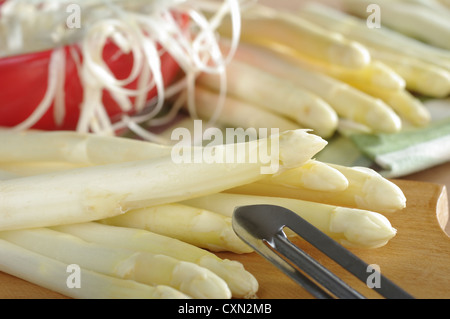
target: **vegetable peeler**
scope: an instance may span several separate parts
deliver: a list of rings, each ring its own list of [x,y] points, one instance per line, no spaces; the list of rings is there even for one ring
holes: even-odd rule
[[[236,234],[259,254],[281,270],[298,284],[307,290],[315,297],[319,299],[368,299],[346,283],[305,252],[291,242],[286,235],[284,228],[288,228],[333,260],[363,282],[367,282],[368,275],[367,270],[369,265],[333,239],[312,225],[297,214],[286,208],[274,205],[251,205],[236,207],[233,214],[232,225]],[[379,274],[380,284],[372,288],[379,294],[388,299],[415,299],[412,296],[383,275]]]

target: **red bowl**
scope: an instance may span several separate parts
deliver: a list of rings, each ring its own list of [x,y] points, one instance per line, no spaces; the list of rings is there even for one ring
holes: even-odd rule
[[[27,119],[43,98],[47,88],[48,67],[52,50],[35,53],[13,56],[0,59],[0,126],[12,127]],[[53,115],[53,104],[45,114],[32,128],[46,130],[75,130],[78,121],[83,94],[83,89],[75,63],[69,51],[71,47],[65,47],[66,54],[65,99],[66,114],[62,125],[56,125]],[[118,79],[122,79],[128,76],[132,68],[133,62],[133,54],[117,54],[119,50],[114,44],[110,43],[105,46],[103,54],[105,62]],[[179,67],[175,60],[166,52],[161,58],[161,69],[164,81],[166,86],[173,81],[179,71]],[[103,104],[109,116],[113,119],[123,113],[123,112],[107,91],[103,91]],[[156,96],[156,89],[152,89],[147,96],[148,101]],[[135,89],[137,80],[128,85],[127,88]],[[77,45],[72,45],[76,50],[80,51]],[[136,111],[132,109],[131,114]]]

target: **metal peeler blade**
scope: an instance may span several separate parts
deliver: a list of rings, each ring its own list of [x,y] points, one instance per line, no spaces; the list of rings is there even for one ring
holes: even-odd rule
[[[368,276],[366,263],[336,241],[315,227],[295,213],[283,207],[272,205],[251,205],[238,207],[233,212],[232,225],[235,232],[242,240],[255,249],[255,251],[268,260],[296,282],[311,293],[315,297],[321,299],[367,299],[363,295],[351,287],[310,256],[290,241],[283,230],[287,227],[362,281],[366,282]],[[386,277],[380,274],[380,286],[372,288],[382,296],[389,299],[413,299],[414,297],[396,285]]]

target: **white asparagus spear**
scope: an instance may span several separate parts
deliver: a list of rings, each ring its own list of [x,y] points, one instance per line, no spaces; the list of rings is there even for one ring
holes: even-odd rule
[[[86,167],[88,165],[82,164],[78,164],[67,162],[56,162],[52,161],[46,162],[47,161],[24,162],[18,161],[20,162],[12,162],[0,163],[0,169],[4,172],[10,174],[10,178],[15,177],[21,177],[32,176],[42,174],[52,173],[61,171],[65,171],[73,169],[78,168]]]
[[[322,65],[310,63],[311,68],[315,69],[345,82],[353,81],[361,83],[361,85],[365,85],[374,86],[389,90],[395,90],[404,89],[406,86],[406,81],[389,66],[377,60],[372,60],[370,64],[363,69],[351,70],[341,68],[331,65]],[[307,62],[303,65],[307,66]]]
[[[305,68],[298,64],[298,58],[289,52],[287,54],[278,52],[275,50],[271,51],[264,48],[245,44],[241,44],[234,57],[235,61],[237,61],[257,67],[269,73],[288,80],[305,89],[315,94],[327,102],[336,112],[342,118],[349,119],[367,126],[374,131],[391,133],[398,132],[401,128],[401,120],[391,107],[379,99],[373,97],[351,86],[346,83],[325,74]]]
[[[211,252],[173,238],[142,230],[132,228],[112,226],[94,222],[59,226],[53,228],[60,231],[74,235],[87,241],[115,247],[120,247],[137,251],[144,251],[156,254],[162,254],[186,261],[195,263],[212,271],[225,280],[232,293],[233,297],[242,298],[253,298],[258,290],[258,283],[254,276],[246,270],[242,264],[236,261],[220,258]]]
[[[129,162],[89,167],[54,173],[0,181],[0,230],[7,230],[91,221],[119,215],[131,209],[170,203],[196,196],[222,191],[226,189],[258,180],[269,174],[300,166],[307,161],[327,144],[324,140],[303,130],[282,132],[283,133],[240,145],[249,147],[244,150],[237,145],[222,145],[209,149],[202,160],[212,159],[208,156],[221,155],[210,162],[197,162],[185,163],[186,158],[177,158],[170,156],[145,161]],[[265,159],[261,155],[266,149],[271,155]],[[193,149],[185,148],[184,153]],[[190,155],[187,160],[193,161]]]
[[[171,287],[165,286],[150,286],[130,280],[126,280],[104,275],[96,272],[77,267],[72,269],[69,265],[51,258],[36,253],[4,240],[0,240],[0,271],[7,273],[53,291],[57,292],[69,297],[81,299],[187,299],[191,298]],[[79,276],[79,288],[73,285],[77,284],[76,280],[72,282],[71,274]]]
[[[436,14],[442,14],[443,17],[450,17],[450,8],[448,7],[444,4],[446,0],[399,0],[408,3],[420,5],[433,10]]]
[[[265,196],[255,196],[238,194],[218,193],[195,199],[189,200],[188,203],[193,206],[206,209],[210,209],[214,206],[215,211],[226,216],[232,216],[234,209],[239,206],[263,204],[282,206],[295,212],[313,225],[339,242],[350,247],[377,248],[386,244],[389,240],[395,236],[396,231],[391,225],[388,219],[379,213],[364,210],[335,206],[289,198]]]
[[[397,72],[406,82],[406,88],[411,91],[428,96],[438,98],[443,98],[450,95],[450,71],[423,60],[416,57],[404,55],[396,53],[369,47],[369,49],[373,58],[383,62]]]
[[[409,3],[404,1],[382,0],[377,0],[376,3],[379,7],[381,12],[383,25],[395,30],[412,38],[417,38],[434,46],[449,50],[450,48],[450,25],[449,16],[443,16],[439,13],[427,7],[413,3]],[[370,0],[342,0],[343,9],[350,13],[365,19],[368,16],[367,11],[367,7],[374,2]]]
[[[323,137],[329,137],[336,131],[338,119],[336,113],[330,105],[321,98],[309,90],[302,87],[287,79],[265,71],[264,69],[237,60],[233,60],[226,66],[227,78],[227,94],[248,103],[254,104],[288,118],[297,123],[302,127],[312,130],[317,134]],[[198,78],[198,83],[203,86],[216,91],[220,91],[220,78],[214,74],[203,73]]]
[[[361,83],[363,85],[376,86],[385,89],[393,90],[404,89],[406,85],[405,79],[404,79],[389,66],[382,62],[373,59],[373,55],[371,62],[363,68],[355,69],[341,67],[328,63],[324,63],[312,58],[307,58],[300,55],[295,55],[296,58],[296,62],[304,68],[317,71],[331,76],[344,82],[348,82],[350,80]]]
[[[344,36],[359,42],[369,48],[391,52],[408,57],[415,57],[450,71],[450,52],[427,44],[387,28],[376,28],[372,29],[368,28],[365,20],[357,18],[351,15],[316,2],[311,2],[306,5],[300,10],[298,14],[305,19],[326,28],[340,33]]]
[[[343,190],[348,187],[348,181],[344,175],[329,165],[315,160],[310,160],[299,167],[287,170],[279,174],[271,175],[270,177],[261,179],[260,182],[264,183],[304,187],[311,190],[326,191],[338,191]],[[0,165],[0,180],[50,173],[79,167],[77,166],[69,165],[65,162],[38,162],[30,163],[24,162],[22,163],[11,163]]]
[[[171,287],[193,298],[227,299],[231,297],[231,293],[225,282],[215,274],[209,270],[192,263],[181,261],[169,256],[152,254],[147,252],[136,252],[131,250],[106,246],[87,242],[75,236],[46,228],[31,229],[0,232],[0,238],[14,244],[36,253],[59,261],[68,265],[75,264],[82,268],[116,278],[131,280],[152,286],[162,285]]]
[[[366,85],[354,80],[347,80],[349,84],[374,97],[382,100],[387,104],[403,119],[405,119],[415,126],[423,126],[428,125],[431,119],[431,114],[425,105],[416,97],[411,93],[405,89],[393,90],[387,90],[376,86]]]
[[[142,208],[130,211],[124,214],[101,220],[99,222],[110,225],[142,229],[181,240],[201,248],[207,249],[214,252],[227,251],[238,253],[248,253],[254,251],[246,244],[234,233],[231,223],[231,218],[218,214],[214,212],[177,203]]]
[[[365,167],[346,167],[338,165],[328,164],[332,167],[340,171],[348,180],[348,186],[345,190],[332,192],[326,191],[311,190],[305,187],[297,186],[298,187],[287,186],[257,182],[227,190],[226,192],[253,195],[286,197],[340,206],[362,209],[373,211],[380,213],[392,213],[400,211],[406,207],[406,198],[401,189],[396,185],[373,170]]]
[[[269,111],[259,106],[245,102],[228,95],[225,100],[223,107],[217,120],[218,123],[226,127],[231,127],[247,129],[248,128],[253,128],[257,130],[261,128],[278,128],[281,132],[287,130],[292,130],[302,128],[298,123],[274,112]],[[197,115],[201,118],[207,120],[211,119],[215,111],[219,98],[219,94],[198,84],[195,89],[195,102]]]
[[[79,165],[96,165],[155,158],[156,157],[170,155],[171,148],[169,147],[150,142],[115,136],[107,136],[69,131],[31,131],[17,132],[6,130],[0,130],[0,162],[10,163],[23,162],[64,162],[73,163]]]
[[[287,170],[279,174],[272,175],[266,179],[261,179],[261,183],[271,183],[284,185],[299,186],[313,190],[330,191],[336,191],[343,190],[348,187],[348,181],[344,175],[329,165],[315,160],[310,160],[300,167]],[[0,180],[4,180],[14,178],[26,176],[30,176],[75,168],[79,167],[63,162],[38,162],[30,163],[24,162],[22,163],[11,163],[0,165]]]
[[[358,69],[367,65],[370,61],[370,55],[365,48],[358,43],[347,39],[336,33],[323,28],[293,14],[261,5],[254,5],[243,11],[242,15],[241,42],[260,44],[269,47],[275,46],[289,48],[307,56],[310,56],[325,62],[334,64],[345,67]],[[231,37],[230,31],[231,29],[228,20],[224,20],[221,26],[218,30],[222,35]]]
[[[279,185],[283,185],[289,187],[300,187],[312,190],[321,191],[344,191],[349,185],[349,180],[338,170],[325,163],[315,160],[311,160],[301,166],[284,172],[280,174],[274,175],[260,181],[260,183],[265,183]]]
[[[170,153],[170,147],[162,146],[150,143],[123,138],[112,138],[108,136],[100,136],[67,132],[46,132],[31,134],[20,134],[21,138],[16,138],[17,134],[8,134],[1,136],[7,139],[9,137],[16,142],[16,146],[0,148],[6,156],[10,155],[9,159],[16,162],[0,163],[0,180],[47,173],[93,165],[104,162],[109,163],[124,161],[133,161]],[[301,166],[270,177],[264,180],[271,183],[279,183],[291,185],[301,185],[310,189],[325,190],[343,190],[349,185],[345,177],[335,169],[326,164],[311,159]],[[89,150],[90,156],[81,160],[77,158],[65,158],[70,148],[77,148],[78,144]],[[68,143],[67,147],[63,149],[57,148],[56,144],[51,147],[47,148],[46,137]],[[41,143],[43,148],[37,148],[31,152],[26,146],[34,143]],[[111,154],[115,151],[117,157],[110,157],[104,154]],[[26,161],[31,159],[35,159],[34,163]],[[186,119],[191,125],[192,119]],[[170,135],[174,129],[169,129]],[[192,125],[189,130],[194,130]],[[106,158],[100,159],[103,155]],[[177,123],[175,128],[179,127]]]
[[[321,64],[311,59],[306,59],[299,56],[286,56],[282,53],[272,56],[272,63],[276,63],[275,59],[282,60],[286,63],[292,63],[292,69],[302,69],[308,72],[317,72],[331,77],[342,83],[348,84],[352,87],[350,91],[354,88],[365,93],[371,97],[381,100],[401,117],[405,118],[415,125],[422,126],[429,123],[430,117],[429,112],[421,102],[406,91],[405,86],[405,80],[402,78],[389,67],[380,61],[372,61],[369,65],[362,69],[354,70],[348,70],[325,64]],[[257,47],[241,46],[237,54],[236,59],[245,59],[249,64],[251,60],[261,59],[264,52],[260,49],[260,55],[253,59],[251,55],[258,55]],[[346,114],[343,109],[337,108],[340,104],[330,98],[328,102],[330,106],[335,107],[342,117]],[[356,109],[360,106],[356,103],[353,107],[348,107],[348,111],[352,108]],[[301,78],[300,74],[297,77],[291,76],[296,82]],[[373,104],[375,109],[379,107],[374,99]],[[307,79],[305,79],[302,85],[307,85]],[[346,93],[351,96],[350,92]]]

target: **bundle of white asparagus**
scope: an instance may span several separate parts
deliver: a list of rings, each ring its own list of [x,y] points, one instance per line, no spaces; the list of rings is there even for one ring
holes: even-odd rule
[[[223,111],[216,121],[218,125],[244,127],[276,127],[281,130],[290,129],[294,126],[312,129],[313,133],[328,139],[341,130],[360,133],[396,133],[410,127],[423,127],[430,123],[430,113],[419,97],[444,98],[450,96],[450,51],[445,47],[450,29],[447,23],[440,23],[449,13],[434,1],[350,1],[343,1],[343,12],[315,1],[299,6],[298,12],[279,10],[257,4],[248,6],[242,11],[241,41],[233,60],[226,68],[227,99],[220,101],[220,86],[223,79],[213,74],[203,74],[198,78],[195,96],[196,116],[207,121],[213,116],[212,106],[221,103]],[[380,28],[368,27],[369,13],[366,9],[373,3],[381,5],[382,24]],[[226,50],[231,49],[225,38],[231,37],[231,23],[225,19],[219,29],[222,47]],[[406,32],[407,25],[430,38],[427,42],[419,41],[412,31]],[[241,112],[254,116],[240,116]],[[402,16],[397,19],[398,12],[402,12]]]
[[[327,141],[304,130],[293,130],[244,143],[246,152],[244,160],[179,163],[174,162],[173,155],[175,148],[123,137],[111,137],[73,132],[52,132],[32,131],[22,132],[0,131],[0,270],[74,298],[251,298],[257,296],[258,282],[239,262],[217,258],[214,252],[227,251],[239,254],[252,253],[251,249],[236,236],[231,226],[232,212],[237,205],[268,203],[288,207],[343,244],[352,247],[376,248],[386,244],[397,233],[385,215],[401,210],[407,205],[402,191],[390,181],[367,169],[341,167],[316,161],[313,156],[325,147]],[[249,160],[265,146],[275,143],[279,146],[272,155],[280,169],[272,174],[261,174],[261,167],[268,164],[260,158],[254,162]],[[81,270],[81,288],[71,290],[66,283],[68,265],[77,265]],[[211,153],[224,154],[238,144],[216,145]],[[193,148],[204,152],[207,147]]]

